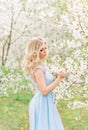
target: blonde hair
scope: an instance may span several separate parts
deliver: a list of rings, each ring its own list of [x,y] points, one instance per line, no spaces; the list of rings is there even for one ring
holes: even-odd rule
[[[46,41],[42,38],[37,38],[35,37],[31,39],[27,46],[24,60],[24,70],[28,73],[33,71],[37,65],[42,63],[42,61],[39,57],[39,53],[41,46],[45,44],[47,47],[47,45]]]

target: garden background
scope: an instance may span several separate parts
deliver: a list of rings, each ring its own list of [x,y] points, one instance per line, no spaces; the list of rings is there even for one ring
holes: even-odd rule
[[[25,74],[23,67],[23,59],[25,52],[25,48],[29,40],[34,36],[43,37],[47,40],[49,47],[49,56],[46,61],[46,63],[50,69],[51,73],[56,73],[62,68],[66,69],[68,73],[68,78],[63,80],[54,90],[55,95],[55,99],[57,107],[62,119],[65,129],[66,130],[88,130],[88,0],[0,0],[0,130],[28,130],[29,127],[28,110],[29,103],[35,92],[34,87],[30,79],[30,76]]]

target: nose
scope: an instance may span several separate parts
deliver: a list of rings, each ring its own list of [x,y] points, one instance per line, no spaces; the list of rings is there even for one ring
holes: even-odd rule
[[[45,55],[47,52],[47,50],[45,48],[44,51]]]

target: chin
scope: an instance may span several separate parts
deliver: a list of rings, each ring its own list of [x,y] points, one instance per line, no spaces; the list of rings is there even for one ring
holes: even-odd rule
[[[46,56],[43,58],[46,59],[48,57]]]

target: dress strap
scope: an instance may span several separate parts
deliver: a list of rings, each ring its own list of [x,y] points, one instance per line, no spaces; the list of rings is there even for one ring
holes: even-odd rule
[[[34,72],[38,69],[40,69],[44,72],[45,72],[45,68],[41,65],[39,65],[31,72],[31,76],[33,76]]]

